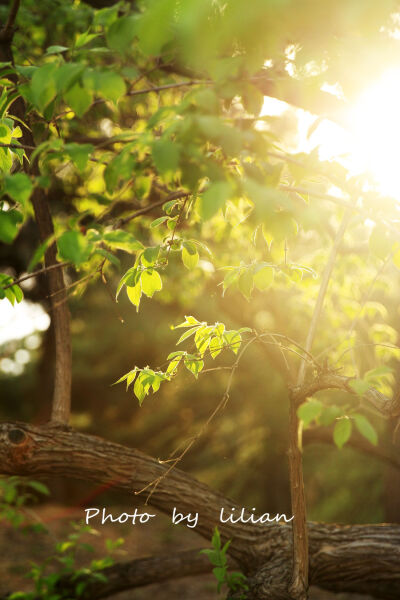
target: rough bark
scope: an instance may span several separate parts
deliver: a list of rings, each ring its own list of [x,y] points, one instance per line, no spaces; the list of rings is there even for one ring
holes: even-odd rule
[[[75,432],[17,423],[2,423],[0,427],[0,463],[2,473],[35,476],[52,476],[59,475],[97,483],[112,483],[117,488],[132,493],[163,475],[167,468],[143,453],[99,438]],[[199,512],[199,520],[196,531],[209,541],[214,527],[218,525],[223,539],[232,539],[230,554],[249,577],[252,598],[259,600],[276,600],[288,598],[292,559],[291,524],[220,523],[219,519],[222,506],[227,511],[234,507],[238,516],[241,510],[234,502],[176,468],[160,480],[149,500],[149,504],[170,515],[175,505],[182,513]],[[382,600],[394,600],[400,597],[400,525],[358,525],[346,526],[327,524],[308,523],[310,559],[309,567],[310,583],[336,592],[347,591],[371,594]]]

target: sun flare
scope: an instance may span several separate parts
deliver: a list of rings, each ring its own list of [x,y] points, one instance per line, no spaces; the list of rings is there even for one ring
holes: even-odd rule
[[[365,91],[361,95],[351,111],[351,133],[354,139],[355,147],[353,151],[366,168],[373,176],[382,192],[400,199],[400,68],[386,71],[380,79]]]

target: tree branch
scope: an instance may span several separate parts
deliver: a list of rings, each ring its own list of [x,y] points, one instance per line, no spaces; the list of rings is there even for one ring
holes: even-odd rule
[[[0,463],[2,473],[35,476],[56,476],[71,477],[98,484],[107,484],[131,494],[133,490],[143,488],[149,482],[161,476],[167,467],[141,452],[96,437],[58,428],[37,427],[21,423],[2,423],[0,427]],[[252,596],[255,600],[281,600],[287,598],[290,578],[292,547],[291,526],[284,523],[253,524],[249,522],[227,523],[220,522],[220,508],[230,513],[232,506],[238,516],[242,510],[231,500],[176,468],[160,481],[150,500],[151,505],[170,515],[175,505],[184,513],[199,512],[199,519],[196,531],[209,541],[215,524],[219,526],[223,540],[233,539],[228,551],[249,577]],[[337,592],[349,591],[374,595],[381,600],[397,600],[400,595],[400,581],[398,574],[400,559],[400,525],[377,525],[347,526],[308,523],[310,558],[310,583]],[[244,521],[253,513],[244,510]]]
[[[355,394],[354,390],[349,385],[353,378],[339,375],[331,372],[327,372],[319,375],[314,379],[303,386],[296,389],[295,392],[298,402],[310,397],[319,391],[330,389],[339,389],[351,394]],[[372,387],[364,394],[363,399],[370,406],[376,410],[385,418],[400,417],[400,410],[396,399],[388,397]]]
[[[54,269],[63,268],[71,263],[65,261],[64,262],[51,265],[47,267],[44,267],[26,275],[25,275],[2,287],[3,290],[19,284],[27,280],[38,276],[44,273],[46,273]]]
[[[0,34],[0,40],[3,41],[11,42],[14,34],[14,26],[15,22],[18,12],[20,4],[20,0],[13,0],[10,9],[7,20],[5,26],[1,29]]]

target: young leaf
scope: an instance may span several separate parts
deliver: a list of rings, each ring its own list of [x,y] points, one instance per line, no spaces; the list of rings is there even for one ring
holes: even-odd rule
[[[267,266],[265,266],[255,272],[254,277],[254,285],[261,291],[268,289],[272,284],[274,280],[274,268]]]
[[[183,243],[182,254],[182,260],[184,265],[190,270],[194,269],[197,265],[199,260],[199,255],[196,248],[195,243],[187,241]]]
[[[378,437],[376,431],[369,421],[366,416],[357,413],[353,415],[354,420],[357,428],[361,435],[362,435],[372,444],[376,446],[378,442]]]
[[[318,418],[321,414],[323,407],[322,403],[319,401],[314,399],[310,399],[302,404],[297,411],[298,418],[301,419],[306,427],[314,420]]]
[[[32,191],[33,187],[32,183],[30,179],[26,174],[22,173],[16,173],[12,175],[6,175],[4,182],[4,189],[5,193],[9,195],[12,199],[24,206],[29,199]]]
[[[352,421],[348,418],[344,418],[338,420],[335,426],[333,434],[333,438],[336,445],[340,450],[350,437],[352,429]]]
[[[237,354],[240,348],[241,342],[242,341],[241,336],[239,332],[234,330],[230,330],[232,331],[225,331],[224,336],[226,343],[229,347],[234,353],[235,354]]]
[[[90,244],[85,236],[79,232],[75,231],[65,231],[58,240],[58,250],[60,255],[63,259],[71,262],[78,266],[89,258],[92,248],[92,244]]]
[[[159,274],[156,270],[152,269],[148,269],[143,271],[141,275],[141,284],[142,290],[144,294],[151,298],[155,292],[162,290],[162,280]]]
[[[132,253],[137,251],[143,249],[142,243],[135,238],[131,233],[121,230],[116,230],[104,233],[103,239],[111,248],[120,249]]]
[[[174,172],[176,171],[179,163],[180,150],[177,144],[168,140],[158,140],[154,142],[152,149],[152,154],[155,165],[158,171],[162,174],[169,171]]]
[[[84,87],[77,83],[69,89],[64,93],[64,100],[71,108],[75,112],[78,117],[82,117],[84,114],[90,107],[93,101],[93,97],[92,92]]]
[[[140,280],[133,286],[128,286],[127,284],[126,288],[127,294],[129,299],[134,306],[136,306],[137,311],[138,313],[140,302],[141,297],[142,293],[141,282]]]
[[[204,361],[194,355],[186,355],[184,358],[184,363],[186,367],[196,378],[197,380],[199,372],[203,369],[204,365]]]
[[[209,347],[210,353],[212,358],[215,359],[220,353],[224,344],[222,337],[219,337],[215,336],[210,340]]]
[[[232,190],[230,183],[223,181],[212,183],[210,186],[203,194],[199,202],[199,209],[200,215],[203,220],[207,220],[214,216],[218,211],[220,209],[224,207],[226,202],[229,198],[231,196]]]
[[[353,389],[354,392],[361,397],[370,389],[371,385],[369,382],[363,379],[354,379],[349,382],[349,386]]]

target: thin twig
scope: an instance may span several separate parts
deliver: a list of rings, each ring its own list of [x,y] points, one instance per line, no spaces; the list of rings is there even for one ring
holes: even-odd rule
[[[34,272],[23,276],[4,286],[2,286],[2,290],[7,289],[15,285],[19,285],[22,282],[29,279],[52,270],[64,267],[70,264],[70,263],[66,261],[64,262],[55,264],[45,267],[41,268]]]
[[[340,244],[351,217],[351,213],[349,209],[344,215],[335,239],[326,265],[323,273],[316,303],[314,309],[305,345],[305,351],[310,352],[313,344],[325,297]],[[304,359],[300,365],[297,383],[298,386],[302,386],[304,382],[306,365]]]
[[[169,201],[176,199],[186,198],[192,194],[189,192],[177,191],[179,192],[174,192],[165,198],[161,200],[151,204],[136,211],[132,214],[127,217],[117,220],[115,227],[118,228],[123,226],[139,216],[145,214],[149,212],[153,209],[162,205]]]

